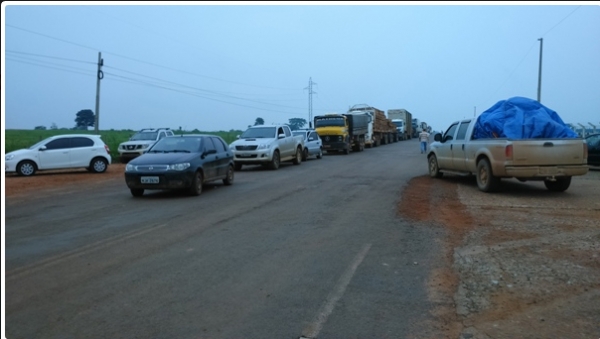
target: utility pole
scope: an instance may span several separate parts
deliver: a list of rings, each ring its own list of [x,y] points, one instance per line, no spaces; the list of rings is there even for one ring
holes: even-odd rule
[[[316,92],[313,92],[312,87],[313,84],[317,84],[312,82],[312,78],[310,76],[309,81],[309,86],[306,88],[304,89],[308,89],[309,93],[309,128],[313,128],[312,123],[313,125],[312,119],[313,121],[312,102],[312,94],[316,94]]]
[[[540,45],[539,62],[538,82],[537,101],[541,103],[541,86],[542,66],[542,56],[543,42],[543,38],[539,38],[538,41],[540,41]]]
[[[101,69],[103,65],[103,60],[101,57],[101,52],[99,52],[98,57],[97,81],[96,97],[95,110],[95,119],[94,130],[97,135],[99,132],[99,110],[100,90],[100,81],[103,77],[103,73]]]

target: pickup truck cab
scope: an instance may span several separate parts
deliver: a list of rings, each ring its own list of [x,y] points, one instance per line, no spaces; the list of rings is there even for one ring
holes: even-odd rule
[[[230,144],[230,148],[234,155],[235,170],[241,170],[243,165],[254,165],[258,164],[271,169],[276,170],[280,167],[280,163],[290,161],[297,165],[301,164],[302,160],[304,145],[304,137],[293,135],[289,125],[258,125],[250,127],[238,137],[239,138]]]
[[[453,122],[444,134],[438,133],[434,135],[434,140],[427,155],[429,172],[430,176],[440,178],[446,172],[462,175],[476,175],[478,188],[482,191],[491,192],[500,188],[501,178],[515,178],[521,181],[543,181],[548,190],[559,192],[565,191],[570,185],[572,176],[585,175],[589,169],[587,162],[587,145],[582,138],[534,138],[528,139],[486,138],[474,139],[473,134],[476,118]]]

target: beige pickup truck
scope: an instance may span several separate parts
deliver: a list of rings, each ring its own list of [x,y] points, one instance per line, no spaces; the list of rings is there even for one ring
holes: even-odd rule
[[[570,185],[572,176],[585,175],[589,169],[587,162],[587,145],[582,138],[522,139],[495,138],[473,139],[473,132],[476,122],[476,118],[454,122],[443,134],[439,133],[434,135],[434,140],[427,155],[430,177],[441,178],[445,172],[463,175],[475,175],[479,189],[484,192],[493,192],[500,188],[501,178],[515,178],[521,181],[543,181],[548,190],[559,192],[565,191]]]

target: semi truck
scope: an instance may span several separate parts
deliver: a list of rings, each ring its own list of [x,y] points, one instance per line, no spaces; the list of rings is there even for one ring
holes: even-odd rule
[[[412,138],[412,114],[405,109],[391,109],[387,111],[387,117],[395,124],[398,135],[399,140],[407,140]]]
[[[327,152],[342,152],[345,154],[349,154],[351,150],[355,152],[359,152],[364,150],[366,137],[368,130],[369,123],[371,119],[369,115],[361,111],[356,113],[345,113],[347,114],[332,113],[314,117],[314,127],[322,141],[323,150]]]
[[[365,138],[365,145],[368,147],[376,147],[380,145],[398,141],[396,127],[391,120],[387,118],[384,112],[372,106],[364,104],[359,104],[351,107],[348,111],[349,114],[355,114],[364,113],[371,117],[368,126],[368,131]]]

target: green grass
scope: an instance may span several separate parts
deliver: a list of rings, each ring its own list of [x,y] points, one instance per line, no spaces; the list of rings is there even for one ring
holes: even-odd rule
[[[65,129],[47,130],[20,130],[6,129],[4,144],[6,153],[20,149],[27,148],[42,140],[51,136],[65,134],[95,134],[93,130],[86,131]],[[119,163],[119,156],[117,150],[120,143],[127,141],[131,136],[137,132],[132,130],[100,130],[98,134],[100,134],[102,139],[109,147],[113,163]],[[192,131],[184,131],[174,130],[175,134],[190,134],[195,133],[217,135],[223,138],[228,144],[234,141],[243,131],[237,130],[209,132],[204,132],[196,130]]]

